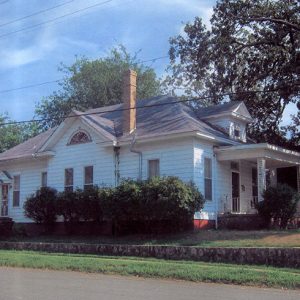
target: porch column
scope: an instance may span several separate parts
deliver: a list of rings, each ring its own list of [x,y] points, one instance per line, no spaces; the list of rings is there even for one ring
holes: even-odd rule
[[[266,160],[262,158],[257,158],[257,169],[258,191],[258,202],[263,201],[262,193],[263,193],[266,188]]]

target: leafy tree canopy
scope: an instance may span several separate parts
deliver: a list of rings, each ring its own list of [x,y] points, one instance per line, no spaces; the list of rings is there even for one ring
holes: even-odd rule
[[[129,68],[133,69],[138,73],[137,82],[137,98],[140,99],[154,96],[160,93],[160,83],[153,69],[142,64],[137,58],[136,54],[133,56],[128,53],[124,46],[120,46],[117,48],[113,48],[107,57],[94,60],[89,60],[86,58],[76,58],[76,60],[70,67],[62,64],[59,70],[65,74],[64,80],[60,84],[62,89],[55,92],[41,101],[36,108],[36,115],[47,120],[42,123],[44,129],[55,126],[61,122],[62,118],[70,113],[72,109],[75,109],[83,111],[87,109],[116,104],[121,102],[122,88],[122,80],[124,72]]]
[[[34,136],[39,132],[39,129],[36,123],[32,123],[28,124],[17,124],[1,125],[0,128],[0,153],[5,151]],[[0,115],[0,124],[10,123],[13,121],[6,115]]]
[[[244,100],[255,121],[249,129],[249,134],[258,141],[267,141],[293,147],[300,148],[299,139],[299,115],[300,102],[299,98],[300,82],[300,5],[298,0],[221,0],[216,4],[211,20],[211,29],[207,29],[199,17],[195,18],[194,22],[186,24],[183,34],[171,38],[169,75],[165,82],[172,93],[177,93],[179,89],[183,89],[184,96],[209,97],[204,100],[193,103],[194,107],[220,103],[227,101]],[[283,111],[289,103],[298,103],[298,110],[290,126],[285,128],[280,127]],[[288,130],[290,134],[290,141],[285,137]],[[257,93],[257,89],[264,92]],[[231,93],[225,97],[224,93]]]

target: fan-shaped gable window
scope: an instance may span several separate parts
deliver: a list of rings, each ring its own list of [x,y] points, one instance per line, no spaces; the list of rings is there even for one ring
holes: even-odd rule
[[[72,145],[79,144],[88,143],[92,141],[90,135],[86,132],[81,130],[81,131],[76,132],[71,138],[68,144],[68,145]]]

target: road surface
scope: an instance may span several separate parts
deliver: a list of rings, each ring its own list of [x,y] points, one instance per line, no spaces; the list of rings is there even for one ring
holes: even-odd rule
[[[54,300],[72,300],[82,299],[87,300],[91,299],[124,300],[172,300],[181,300],[198,299],[215,300],[213,299],[232,300],[256,299],[263,300],[300,300],[300,291],[281,290],[244,287],[230,285],[199,283],[193,283],[181,281],[149,279],[96,274],[88,274],[84,273],[12,268],[0,268],[0,299],[7,300],[39,300]]]

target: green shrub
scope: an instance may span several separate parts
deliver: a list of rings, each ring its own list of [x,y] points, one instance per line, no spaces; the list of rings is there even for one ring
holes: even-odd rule
[[[256,207],[260,216],[265,220],[266,226],[270,226],[273,219],[274,224],[279,224],[281,228],[286,228],[288,223],[294,216],[297,210],[297,204],[300,198],[298,193],[288,185],[280,185],[280,184],[276,187],[269,187],[264,191],[263,196],[264,200],[258,203]]]
[[[52,231],[53,227],[56,220],[57,210],[56,202],[57,196],[57,192],[55,189],[47,187],[42,187],[40,190],[36,191],[36,193],[27,198],[26,202],[24,204],[24,210],[25,216],[35,221],[36,223],[44,225],[47,232]]]
[[[182,220],[192,219],[195,212],[203,208],[204,202],[204,198],[193,183],[186,184],[177,177],[164,177],[160,178],[156,177],[144,182],[141,186],[141,191],[142,213],[146,219],[153,220],[171,220],[175,222]]]

